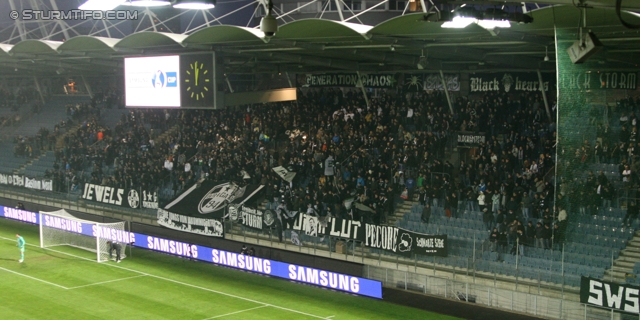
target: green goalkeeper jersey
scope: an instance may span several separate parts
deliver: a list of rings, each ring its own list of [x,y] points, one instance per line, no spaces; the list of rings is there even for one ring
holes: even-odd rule
[[[23,249],[25,246],[25,241],[23,237],[21,236],[17,238],[17,246],[21,249]]]

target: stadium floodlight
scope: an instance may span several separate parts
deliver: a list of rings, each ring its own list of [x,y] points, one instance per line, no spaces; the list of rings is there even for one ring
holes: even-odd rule
[[[83,4],[77,7],[82,10],[97,10],[106,11],[114,9],[125,2],[127,0],[88,0]]]
[[[183,9],[204,10],[212,9],[215,7],[216,1],[214,0],[174,0],[173,4],[173,8]]]
[[[123,4],[126,5],[144,7],[152,7],[167,6],[172,4],[169,0],[128,0],[128,1]]]
[[[98,262],[108,261],[109,257],[109,247],[106,241],[114,241],[122,244],[121,259],[124,259],[127,246],[129,246],[130,233],[125,230],[126,222],[104,223],[99,223],[92,221],[80,219],[72,215],[63,209],[57,211],[49,212],[40,211],[40,222],[39,226],[40,238],[40,248],[46,248],[56,246],[70,246],[96,253],[96,258]]]

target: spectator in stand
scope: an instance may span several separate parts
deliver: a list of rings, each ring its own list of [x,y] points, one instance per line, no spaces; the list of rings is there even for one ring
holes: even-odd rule
[[[492,212],[485,208],[483,211],[483,220],[485,227],[489,233],[490,232],[494,226],[494,217]]]
[[[541,222],[536,223],[535,236],[535,248],[545,248],[545,244],[544,240],[545,232]]]
[[[486,196],[485,194],[481,189],[477,198],[479,209],[480,207],[480,211],[484,211],[484,210],[486,207]]]
[[[491,231],[489,238],[490,244],[491,246],[490,251],[494,252],[497,250],[497,246],[499,237],[499,233],[500,234],[497,228],[494,228],[493,231]]]
[[[526,240],[525,245],[532,247],[534,246],[534,242],[536,237],[536,229],[534,226],[532,221],[528,221],[526,226],[525,229],[525,238]]]
[[[551,229],[549,224],[548,223],[544,223],[543,236],[544,249],[551,249],[551,241],[553,236],[553,232]]]
[[[627,211],[622,221],[622,226],[626,225],[627,227],[631,227],[631,226],[636,219],[637,219],[639,211],[635,201],[631,201],[627,207]]]
[[[422,222],[423,222],[428,224],[431,216],[431,208],[429,204],[428,203],[424,205],[422,212],[421,218]]]

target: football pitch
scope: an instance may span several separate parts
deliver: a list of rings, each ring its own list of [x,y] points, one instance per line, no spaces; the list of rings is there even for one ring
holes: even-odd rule
[[[95,253],[66,246],[60,246],[49,249],[39,249],[38,227],[0,218],[0,298],[3,302],[0,306],[0,314],[3,319],[253,319],[451,319],[456,318],[393,304],[374,299],[355,296],[227,268],[134,248],[132,254],[119,264],[113,262],[97,263]],[[27,242],[24,263],[18,263],[19,251],[16,245],[15,233],[20,233]]]

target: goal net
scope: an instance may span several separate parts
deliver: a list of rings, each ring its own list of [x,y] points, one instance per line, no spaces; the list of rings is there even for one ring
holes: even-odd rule
[[[45,248],[57,246],[70,246],[90,251],[96,253],[96,258],[98,262],[108,261],[110,257],[110,247],[106,242],[111,241],[121,244],[121,260],[126,257],[125,253],[129,243],[128,238],[130,233],[125,230],[126,222],[104,223],[80,219],[74,216],[62,208],[61,210],[50,212],[40,211],[40,222],[39,226],[40,236],[40,247]],[[116,252],[112,251],[112,259],[116,258]]]

